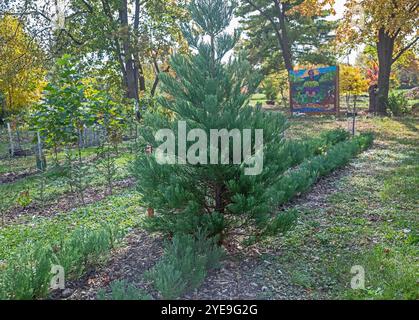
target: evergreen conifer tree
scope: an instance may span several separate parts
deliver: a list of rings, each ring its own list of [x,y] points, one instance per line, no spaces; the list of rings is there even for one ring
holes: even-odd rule
[[[199,228],[205,228],[210,235],[224,234],[226,229],[236,227],[240,224],[266,226],[275,205],[276,194],[274,185],[278,178],[292,163],[293,159],[290,152],[290,145],[285,142],[283,133],[287,126],[285,119],[281,114],[264,112],[258,107],[248,106],[249,97],[253,94],[261,79],[257,72],[246,60],[243,53],[226,60],[225,56],[235,45],[239,38],[238,31],[231,34],[225,31],[232,19],[233,3],[223,0],[195,0],[190,3],[191,23],[182,28],[191,48],[191,55],[174,54],[170,62],[172,73],[160,75],[163,93],[159,101],[164,111],[145,114],[142,132],[144,152],[140,152],[133,167],[133,171],[138,180],[138,190],[143,196],[142,200],[146,206],[155,208],[156,216],[147,219],[149,228],[171,234],[179,232],[184,233],[193,233]],[[178,144],[180,139],[179,121],[184,121],[188,132],[193,129],[203,129],[209,138],[211,129],[239,130],[242,134],[244,129],[252,129],[252,159],[259,157],[263,158],[263,171],[256,175],[246,175],[247,164],[242,160],[240,164],[233,164],[233,138],[227,143],[229,164],[210,164],[211,145],[208,137],[207,149],[196,156],[207,159],[206,163],[191,164],[178,154]],[[156,131],[165,128],[171,129],[175,133],[177,161],[173,164],[159,164],[156,157],[156,148],[163,143],[155,139]],[[255,147],[255,129],[263,129],[263,149],[259,150]],[[195,140],[186,142],[186,150],[192,153]],[[152,146],[154,151],[151,155],[146,153],[147,146]],[[222,149],[221,141],[218,141],[218,148]]]

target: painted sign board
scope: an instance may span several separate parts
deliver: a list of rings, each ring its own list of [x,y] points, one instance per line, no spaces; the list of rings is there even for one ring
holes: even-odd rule
[[[316,114],[320,113],[333,114],[339,114],[339,69],[337,66],[315,67],[316,68],[293,70],[289,71],[290,87],[290,105],[292,114],[293,112]]]

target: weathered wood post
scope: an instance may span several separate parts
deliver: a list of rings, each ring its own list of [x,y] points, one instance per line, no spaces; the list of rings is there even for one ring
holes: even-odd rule
[[[9,141],[10,145],[9,150],[10,156],[13,157],[15,152],[13,140],[12,132],[11,128],[10,123],[7,123],[7,128],[9,137]]]
[[[37,131],[37,143],[35,152],[36,158],[36,165],[37,169],[41,171],[45,171],[47,163],[46,162],[46,158],[43,152],[42,147],[42,142],[39,131]]]

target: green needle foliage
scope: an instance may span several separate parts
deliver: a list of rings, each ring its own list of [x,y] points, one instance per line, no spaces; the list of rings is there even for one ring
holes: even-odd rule
[[[195,237],[188,235],[175,235],[171,242],[166,243],[165,251],[162,258],[151,270],[146,273],[146,277],[151,280],[164,299],[174,299],[189,291],[199,287],[204,280],[208,270],[219,267],[219,263],[224,255],[224,251],[216,245],[216,239],[208,239],[205,232],[198,230]]]
[[[209,135],[210,129],[240,129],[263,129],[264,141],[264,170],[259,176],[244,176],[244,163],[240,165],[233,164],[231,138],[229,164],[167,165],[159,165],[155,158],[144,153],[140,154],[134,166],[134,173],[139,178],[138,188],[148,206],[153,207],[160,216],[158,229],[174,232],[173,226],[185,224],[183,232],[193,233],[197,227],[203,227],[215,234],[221,233],[225,227],[226,219],[230,214],[249,214],[254,221],[261,221],[271,207],[270,195],[265,192],[266,188],[285,169],[281,162],[285,161],[289,155],[280,151],[284,148],[283,134],[286,127],[285,118],[278,114],[270,114],[248,105],[249,98],[260,82],[260,77],[241,54],[225,63],[221,61],[226,53],[233,48],[239,38],[239,33],[229,34],[224,31],[231,21],[233,6],[229,1],[192,1],[190,8],[193,24],[183,26],[185,36],[195,53],[188,55],[175,54],[170,61],[171,68],[177,75],[164,74],[160,77],[164,94],[159,103],[174,116],[170,117],[160,113],[149,114],[145,116],[143,133],[144,147],[148,144],[156,148],[160,143],[153,138],[157,130],[164,128],[172,129],[176,134],[178,121],[186,121],[187,130],[200,127]],[[244,210],[237,211],[231,204],[251,200]],[[194,143],[188,141],[186,149]],[[208,145],[207,156],[211,153]]]
[[[99,289],[97,296],[98,300],[151,300],[150,296],[141,290],[136,288],[135,286],[131,284],[126,280],[115,280],[110,285],[110,294],[107,294],[104,289]]]

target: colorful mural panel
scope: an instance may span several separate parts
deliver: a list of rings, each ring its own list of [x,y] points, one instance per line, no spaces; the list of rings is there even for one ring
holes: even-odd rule
[[[337,113],[339,110],[338,73],[338,67],[333,66],[315,68],[295,70],[290,71],[290,98],[291,112],[314,113]]]

